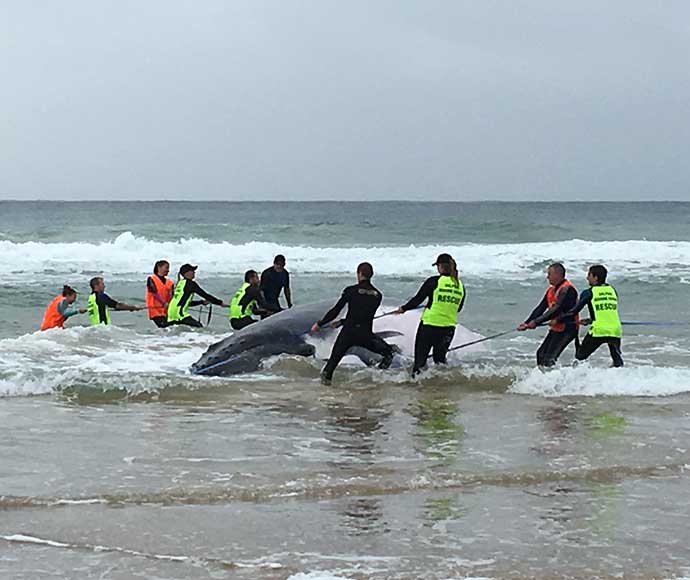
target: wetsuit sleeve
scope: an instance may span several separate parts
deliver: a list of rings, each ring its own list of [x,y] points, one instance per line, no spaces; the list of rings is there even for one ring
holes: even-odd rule
[[[100,303],[101,303],[111,308],[117,308],[118,302],[111,298],[110,296],[103,292],[104,293],[100,293],[99,299]]]
[[[290,288],[290,280],[289,273],[286,269],[285,271],[285,274],[284,289],[289,290]]]
[[[463,297],[461,301],[458,306],[458,313],[461,312],[464,307],[467,296],[467,289],[465,288],[464,290]]]
[[[254,308],[256,314],[266,310],[264,297],[260,287],[256,286],[249,286],[246,290],[244,294],[239,303],[240,307],[243,309],[250,303],[255,300],[256,300],[258,308]]]
[[[529,316],[525,321],[525,324],[535,320],[539,317],[545,312],[548,307],[547,299],[545,294],[541,301],[535,308]]]
[[[326,325],[335,320],[345,306],[349,302],[349,298],[351,287],[347,287],[343,292],[340,298],[333,308],[331,308],[317,324],[321,327]]]
[[[194,280],[189,280],[186,285],[191,286],[191,290],[196,294],[200,296],[204,299],[211,303],[219,306],[222,305],[222,300],[219,299],[203,290]]]
[[[409,300],[406,304],[402,306],[402,310],[405,311],[411,310],[416,308],[426,299],[431,299],[434,291],[437,285],[438,277],[430,277],[422,285],[415,296]]]
[[[65,318],[68,318],[77,314],[79,314],[79,309],[71,306],[67,303],[66,299],[60,302],[57,307],[59,314]]]
[[[572,303],[574,302],[572,293],[576,291],[570,286],[561,289],[557,294],[556,301],[553,307],[546,309],[541,315],[536,317],[534,321],[538,325],[550,320],[563,313],[566,307],[566,301],[570,298]]]
[[[268,275],[269,270],[267,269],[262,272],[260,279],[260,285],[259,285],[261,290],[265,290],[268,285],[269,273]]]
[[[591,302],[593,295],[591,289],[586,289],[580,294],[580,298],[577,304],[573,309],[566,313],[566,315],[575,315],[579,313],[583,308]]]

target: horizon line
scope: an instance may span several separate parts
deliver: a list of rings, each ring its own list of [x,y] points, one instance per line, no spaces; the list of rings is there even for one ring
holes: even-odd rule
[[[171,199],[167,198],[147,199],[126,198],[115,200],[95,200],[91,198],[76,199],[46,198],[16,199],[10,198],[6,199],[0,199],[0,203],[23,203],[46,202],[71,203],[284,203],[288,204],[305,203],[437,203],[457,204],[462,203],[470,204],[489,203],[540,203],[557,204],[580,203],[690,203],[690,200],[670,199],[649,199],[627,200],[605,199],[594,200],[576,199],[564,201],[560,200],[521,199],[517,200],[492,199],[476,200],[403,199],[380,199],[376,200],[346,199],[341,200],[335,199],[290,200],[270,198],[260,199]]]

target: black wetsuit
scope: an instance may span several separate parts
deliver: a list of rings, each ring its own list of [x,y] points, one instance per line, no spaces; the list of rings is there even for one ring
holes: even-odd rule
[[[621,350],[621,338],[617,337],[595,337],[587,333],[581,343],[576,350],[576,359],[580,361],[585,360],[598,349],[601,345],[607,344],[614,367],[623,367],[624,365]],[[596,314],[592,305],[593,294],[591,289],[586,289],[582,293],[576,307],[567,314],[576,315],[586,306],[588,306],[591,321],[595,320]]]
[[[333,308],[327,312],[317,324],[322,327],[335,320],[343,308],[347,305],[348,311],[341,330],[335,342],[329,359],[322,372],[322,379],[330,381],[335,369],[350,348],[354,346],[359,346],[383,356],[379,368],[388,368],[392,362],[393,354],[393,348],[382,339],[374,334],[372,327],[375,314],[382,301],[382,294],[366,279],[356,285],[345,288],[340,298]]]
[[[185,286],[180,302],[183,305],[190,295],[196,295],[201,296],[204,300],[192,300],[187,307],[189,308],[201,305],[206,301],[207,301],[218,306],[222,305],[222,300],[208,293],[201,288],[195,280],[187,280]],[[184,318],[176,321],[168,322],[168,325],[185,325],[193,327],[203,327],[203,324],[198,320],[189,315]]]
[[[256,304],[253,309],[253,314],[262,315],[266,315],[267,311],[265,300],[259,285],[249,285],[246,289],[244,294],[240,300],[239,304],[242,310],[243,311],[252,301],[256,301]],[[238,318],[230,318],[230,326],[236,331],[259,321],[248,315]]]
[[[536,354],[537,366],[548,367],[553,366],[565,348],[573,341],[577,339],[578,333],[578,326],[574,315],[569,312],[575,307],[578,297],[577,290],[572,286],[563,286],[563,281],[555,288],[556,296],[556,304],[549,309],[546,293],[542,300],[527,319],[525,323],[533,321],[538,325],[560,316],[560,320],[564,325],[564,329],[560,331],[550,329]]]
[[[265,301],[266,307],[268,311],[263,315],[266,316],[283,310],[279,301],[279,297],[284,288],[288,293],[290,288],[289,272],[284,269],[280,272],[276,271],[275,267],[271,266],[263,271],[261,275],[260,288],[263,294]],[[290,307],[292,306],[289,301],[286,306]]]
[[[429,353],[433,351],[433,360],[435,364],[445,364],[447,355],[455,333],[455,326],[431,326],[420,321],[415,339],[415,357],[412,376],[417,375],[427,364]],[[437,289],[440,276],[436,275],[427,279],[420,288],[415,296],[402,306],[403,312],[417,308],[424,300],[428,301],[424,308],[431,308],[435,290]],[[464,295],[458,306],[458,313],[463,309],[467,294],[465,289]]]

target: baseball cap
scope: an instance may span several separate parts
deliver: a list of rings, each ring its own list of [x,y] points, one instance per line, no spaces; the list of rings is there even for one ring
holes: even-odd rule
[[[184,275],[186,273],[191,271],[195,271],[198,267],[199,266],[188,264],[190,263],[185,263],[187,264],[184,264],[180,267],[179,272],[180,275]]]
[[[451,264],[453,260],[452,256],[451,255],[446,253],[441,253],[443,254],[439,254],[436,260],[431,266],[435,266],[439,264]]]

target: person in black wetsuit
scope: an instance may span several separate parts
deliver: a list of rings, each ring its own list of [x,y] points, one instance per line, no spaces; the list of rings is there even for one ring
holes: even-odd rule
[[[185,325],[195,327],[203,327],[202,323],[191,316],[188,310],[191,307],[211,303],[223,307],[228,307],[223,301],[203,290],[194,279],[197,267],[189,264],[184,264],[180,268],[172,299],[168,305],[167,314],[167,319],[168,325]],[[191,300],[195,295],[199,295],[203,300]]]
[[[578,293],[575,287],[567,280],[565,267],[560,263],[553,263],[547,269],[547,279],[550,285],[541,301],[526,320],[517,326],[517,330],[522,331],[535,328],[543,323],[548,322],[549,330],[536,355],[538,367],[550,367],[554,365],[562,352],[572,341],[576,341],[576,349],[579,326],[577,317],[569,311],[574,309],[578,301]]]
[[[383,356],[383,360],[379,364],[379,368],[384,369],[389,367],[393,358],[393,347],[374,334],[372,327],[375,314],[382,301],[382,294],[370,283],[373,276],[373,267],[366,261],[357,266],[357,274],[358,284],[346,287],[336,305],[326,313],[323,318],[312,326],[311,333],[315,334],[324,326],[334,321],[344,307],[348,305],[348,311],[341,330],[335,342],[330,357],[321,373],[322,384],[329,385],[335,369],[350,348],[354,346],[359,346]]]
[[[279,254],[274,259],[273,266],[264,270],[261,275],[260,286],[265,302],[267,311],[261,316],[264,318],[282,310],[279,299],[282,290],[284,291],[287,307],[292,308],[289,273],[285,268],[286,260],[284,256]]]
[[[254,270],[249,270],[245,273],[244,282],[233,296],[230,305],[230,325],[235,330],[240,330],[245,327],[258,321],[251,316],[255,314],[263,317],[268,310],[264,301],[264,298],[260,289],[258,273]]]

